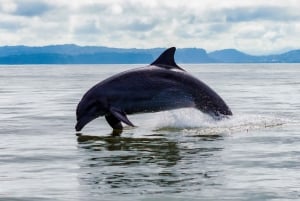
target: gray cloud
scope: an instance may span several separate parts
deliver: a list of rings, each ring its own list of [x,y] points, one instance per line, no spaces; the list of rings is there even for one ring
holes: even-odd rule
[[[14,32],[17,30],[21,29],[25,26],[23,25],[18,22],[6,21],[1,21],[0,19],[0,29]]]
[[[271,6],[263,6],[255,7],[251,6],[253,7],[238,7],[230,9],[224,9],[219,11],[220,16],[224,16],[227,22],[240,22],[255,21],[259,20],[278,21],[299,21],[300,19],[300,14],[297,10],[297,12],[290,8],[285,7]]]
[[[141,31],[141,32],[145,31],[149,31],[153,29],[156,25],[156,22],[153,21],[149,22],[144,22],[140,20],[134,20],[134,21],[130,23],[125,27],[128,29],[132,31]]]
[[[33,16],[37,16],[42,15],[51,10],[55,8],[54,6],[42,1],[32,1],[34,0],[28,1],[20,1],[20,0],[16,2],[17,4],[17,8],[14,13],[16,15],[32,17]]]
[[[75,28],[75,33],[82,34],[96,34],[100,32],[100,30],[97,26],[97,22],[94,20],[90,20],[85,22],[80,26]]]

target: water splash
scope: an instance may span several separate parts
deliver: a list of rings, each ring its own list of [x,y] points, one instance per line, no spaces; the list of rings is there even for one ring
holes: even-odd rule
[[[188,133],[192,133],[201,135],[214,134],[218,134],[222,133],[227,134],[244,131],[248,131],[273,127],[280,126],[292,122],[291,120],[284,118],[275,116],[248,114],[235,114],[229,118],[225,118],[222,120],[215,120],[209,116],[204,114],[197,110],[191,109],[181,109],[179,110],[169,111],[160,113],[152,122],[156,130],[183,130]]]

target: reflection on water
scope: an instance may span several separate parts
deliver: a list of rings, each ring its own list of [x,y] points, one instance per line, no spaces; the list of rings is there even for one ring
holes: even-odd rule
[[[106,162],[109,166],[120,165],[129,165],[137,163],[158,163],[164,166],[170,166],[175,165],[178,160],[180,159],[178,147],[176,142],[169,141],[163,138],[137,138],[114,136],[109,136],[105,137],[101,136],[92,136],[80,135],[77,139],[81,148],[86,149],[92,151],[118,151],[127,152],[128,154],[113,155],[113,157],[99,158],[91,158],[91,160],[96,161],[101,158],[101,162]],[[137,152],[142,152],[144,155],[136,155]]]
[[[140,194],[171,192],[183,192],[189,189],[198,188],[204,185],[217,185],[214,181],[214,177],[218,176],[219,172],[218,167],[214,169],[206,169],[207,164],[214,159],[223,148],[204,145],[207,140],[213,141],[222,139],[222,136],[206,136],[196,138],[200,142],[200,146],[191,146],[189,140],[182,142],[169,139],[166,137],[143,137],[139,138],[115,136],[114,135],[106,136],[98,136],[78,135],[77,142],[84,158],[81,164],[81,173],[79,177],[82,186],[90,189],[87,192],[98,194],[125,194],[132,193],[136,187]]]

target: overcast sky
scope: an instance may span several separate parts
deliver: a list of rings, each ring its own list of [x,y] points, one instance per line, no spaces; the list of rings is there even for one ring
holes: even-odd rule
[[[67,44],[72,43],[80,45],[91,45],[130,48],[143,48],[176,46],[181,47],[197,47],[212,51],[217,49],[234,48],[253,54],[277,53],[293,49],[300,49],[300,0],[169,0],[0,0],[0,46],[9,45],[26,45],[37,46],[53,44]]]

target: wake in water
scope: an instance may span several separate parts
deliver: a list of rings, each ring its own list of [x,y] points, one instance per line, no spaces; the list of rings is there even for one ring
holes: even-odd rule
[[[206,134],[218,134],[222,133],[227,134],[243,131],[247,131],[272,127],[279,126],[292,122],[291,120],[284,118],[273,116],[268,116],[248,114],[235,114],[229,118],[225,118],[222,120],[215,120],[209,116],[204,114],[197,110],[191,109],[179,109],[181,110],[176,110],[164,112],[159,113],[152,121],[150,125],[154,127],[154,130],[182,130],[196,134]]]

